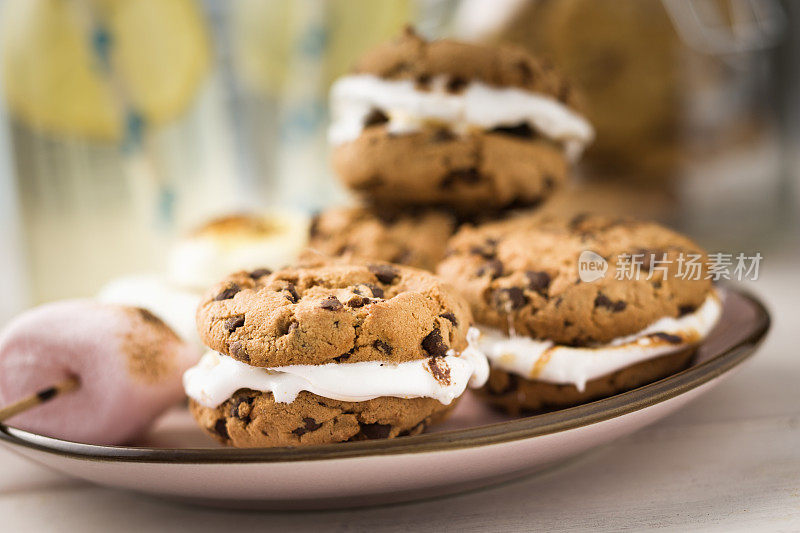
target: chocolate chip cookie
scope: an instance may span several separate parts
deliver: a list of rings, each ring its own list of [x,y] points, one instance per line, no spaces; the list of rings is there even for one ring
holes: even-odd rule
[[[303,257],[315,254],[347,258],[362,258],[408,265],[432,271],[443,256],[447,241],[457,227],[455,217],[448,211],[411,209],[391,210],[379,210],[367,207],[343,207],[326,209],[312,219],[309,234],[309,251]]]
[[[271,446],[316,444],[366,438],[385,438],[417,433],[446,414],[470,382],[483,384],[489,371],[486,362],[468,349],[467,333],[472,321],[468,305],[453,288],[423,270],[379,262],[355,263],[325,262],[276,271],[259,270],[233,274],[209,291],[198,308],[197,319],[201,339],[213,350],[198,366],[186,373],[184,382],[196,420],[217,439],[233,446]]]
[[[450,348],[460,352],[466,345],[466,333],[472,319],[467,305],[454,289],[431,274],[416,269],[378,262],[352,265],[334,264],[305,268],[288,268],[272,273],[257,271],[233,274],[206,293],[198,308],[197,319],[201,339],[210,348],[247,364],[264,367],[378,360],[395,363],[434,356],[444,356]]]
[[[480,344],[492,362],[492,375],[485,390],[492,402],[512,411],[522,409],[536,410],[586,401],[656,379],[687,363],[686,349],[704,337],[719,317],[719,301],[707,276],[706,253],[689,239],[654,223],[591,215],[580,215],[570,218],[531,214],[462,229],[450,240],[447,255],[437,269],[438,274],[456,285],[469,302],[482,334]],[[597,269],[580,272],[579,264],[587,265],[586,253]],[[626,370],[623,388],[616,372],[635,365],[635,370]],[[689,261],[698,266],[691,276],[683,272]]]
[[[471,44],[448,40],[428,42],[409,30],[397,40],[376,48],[359,60],[351,73],[336,82],[331,90],[332,123],[329,137],[334,145],[333,166],[345,185],[368,201],[383,205],[445,205],[464,213],[484,212],[514,206],[531,206],[543,201],[567,179],[570,159],[574,160],[594,136],[590,125],[578,114],[576,92],[547,63],[532,57],[520,48]]]
[[[190,409],[200,426],[213,438],[223,444],[241,447],[293,446],[400,437],[420,434],[429,426],[447,417],[457,402],[445,406],[433,398],[409,398],[381,397],[360,402],[346,402],[334,400],[306,392],[300,392],[296,399],[290,403],[275,402],[272,393],[243,389],[216,408],[208,408],[190,399]]]
[[[457,286],[470,303],[476,322],[507,331],[511,328],[519,335],[549,339],[561,345],[580,346],[609,342],[615,338],[635,333],[661,317],[675,317],[700,307],[711,289],[711,282],[705,278],[705,252],[689,239],[654,223],[591,215],[578,215],[570,219],[534,215],[521,216],[495,223],[465,227],[450,240],[446,257],[437,269],[439,275]],[[592,251],[608,263],[604,278],[589,282],[581,281],[578,269],[579,259],[583,251]],[[678,277],[679,257],[682,253],[685,258],[698,255],[702,269],[697,280]],[[639,259],[639,279],[617,279],[625,266],[620,262],[630,261],[633,274],[635,259]]]

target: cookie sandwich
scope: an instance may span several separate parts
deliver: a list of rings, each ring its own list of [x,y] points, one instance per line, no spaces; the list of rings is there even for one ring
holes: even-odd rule
[[[708,335],[721,314],[721,299],[708,279],[705,253],[691,240],[656,224],[591,215],[580,215],[569,219],[536,215],[529,215],[460,230],[450,242],[447,257],[438,267],[439,275],[457,286],[470,303],[480,335],[476,345],[490,359],[491,375],[481,394],[493,404],[510,412],[547,410],[580,404],[641,386],[687,367],[698,342]],[[695,265],[688,273],[688,263]]]
[[[476,336],[468,305],[451,287],[425,271],[383,263],[351,265],[329,263],[286,269],[271,273],[262,270],[231,275],[206,294],[197,311],[198,332],[210,350],[184,377],[184,387],[190,399],[190,408],[199,425],[221,443],[239,447],[295,446],[413,435],[445,417],[468,386],[480,387],[488,377],[488,362],[467,340]]]
[[[446,205],[464,212],[480,212],[512,206],[535,205],[550,195],[568,176],[571,161],[575,161],[594,135],[591,125],[578,113],[575,92],[548,64],[515,47],[472,44],[450,40],[427,41],[408,29],[399,39],[376,48],[359,59],[352,72],[336,81],[331,90],[332,121],[328,138],[334,146],[333,167],[345,185],[376,204],[409,205]]]
[[[433,209],[376,209],[364,206],[329,208],[317,214],[311,221],[309,232],[308,250],[303,257],[328,256],[348,259],[359,258],[401,264],[433,271],[443,256],[447,242],[456,229],[456,218],[448,211]]]

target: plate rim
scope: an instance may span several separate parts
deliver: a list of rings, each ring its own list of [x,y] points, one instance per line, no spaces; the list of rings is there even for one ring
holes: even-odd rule
[[[339,443],[301,447],[257,448],[242,449],[232,448],[158,448],[94,445],[48,437],[0,424],[0,442],[54,455],[75,459],[113,463],[229,464],[234,463],[276,463],[323,460],[433,452],[493,445],[567,431],[609,420],[661,403],[698,387],[729,371],[751,357],[765,338],[771,326],[771,315],[761,300],[748,291],[724,286],[723,291],[744,298],[757,311],[753,331],[734,345],[706,361],[660,380],[626,392],[570,408],[477,427],[394,439]]]

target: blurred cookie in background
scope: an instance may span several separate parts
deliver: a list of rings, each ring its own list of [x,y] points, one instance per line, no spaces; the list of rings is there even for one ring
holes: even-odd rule
[[[685,166],[757,146],[769,132],[769,66],[764,53],[779,41],[783,13],[775,1],[759,2],[759,9],[737,9],[737,3],[725,0],[707,1],[620,0],[613,2],[597,2],[589,0],[506,1],[504,18],[482,16],[476,1],[462,4],[456,18],[456,34],[481,41],[510,41],[555,62],[585,95],[587,116],[597,130],[597,139],[587,152],[584,162],[595,171],[627,180],[662,184],[686,172]]]
[[[328,138],[333,145],[333,167],[346,187],[374,205],[446,206],[463,214],[494,212],[510,207],[538,205],[569,179],[571,166],[594,136],[593,128],[581,115],[575,90],[549,64],[534,57],[517,47],[479,45],[445,39],[429,42],[409,29],[397,39],[377,47],[358,60],[352,72],[336,81],[331,90],[331,125]]]
[[[348,258],[360,258],[384,261],[412,266],[432,271],[443,256],[447,241],[456,229],[456,218],[448,211],[431,209],[407,209],[381,210],[360,206],[356,207],[335,207],[323,211],[314,217],[309,228],[309,249],[303,253],[303,259],[312,259],[318,255]]]
[[[673,200],[657,188],[623,184],[618,181],[598,181],[581,182],[568,185],[554,194],[549,201],[538,208],[537,212],[544,216],[554,215],[568,217],[584,213],[629,217],[652,220],[664,223],[674,222]]]

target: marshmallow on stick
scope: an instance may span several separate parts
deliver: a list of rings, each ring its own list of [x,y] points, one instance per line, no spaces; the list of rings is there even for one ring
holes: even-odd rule
[[[8,425],[39,434],[73,441],[96,444],[123,444],[144,432],[161,413],[182,399],[181,375],[198,357],[196,349],[182,340],[167,326],[150,312],[140,308],[105,304],[89,300],[68,300],[40,306],[24,313],[11,322],[0,334],[0,405],[10,404],[74,378],[78,386],[71,392],[65,392],[8,419]]]

